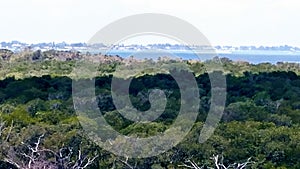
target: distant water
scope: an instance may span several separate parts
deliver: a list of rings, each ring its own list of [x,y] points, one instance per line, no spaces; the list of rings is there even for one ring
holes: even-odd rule
[[[231,59],[229,60],[238,61],[246,61],[250,63],[256,64],[268,62],[269,63],[275,64],[278,62],[285,62],[300,63],[300,54],[287,54],[277,53],[279,54],[273,53],[275,52],[269,54],[267,53],[260,54],[258,53],[252,54],[254,53],[235,53],[219,54],[213,53],[215,54],[197,54],[190,52],[181,52],[183,51],[177,52],[156,52],[158,51],[152,52],[144,52],[122,51],[118,51],[114,50],[116,51],[111,51],[106,54],[111,55],[119,55],[120,57],[127,58],[131,56],[133,56],[137,58],[148,58],[157,59],[158,57],[167,56],[171,56],[171,58],[180,58],[185,60],[194,59],[203,61],[204,60],[210,59],[216,56],[221,57],[219,58],[225,57]]]
[[[267,54],[261,55],[243,54],[219,54],[220,57],[226,57],[234,61],[246,61],[250,63],[256,64],[268,62],[269,63],[275,64],[278,62],[285,62],[300,63],[300,55],[265,55]]]

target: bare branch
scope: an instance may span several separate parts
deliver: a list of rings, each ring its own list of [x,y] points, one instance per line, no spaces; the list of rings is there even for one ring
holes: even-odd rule
[[[88,158],[88,162],[81,168],[85,168],[93,163],[96,158],[98,158],[98,155],[96,155],[96,156],[92,158],[93,159]]]
[[[239,164],[238,163],[237,169],[244,169],[248,164],[252,164],[256,162],[251,161],[251,157],[249,158],[248,158],[246,162]]]
[[[4,160],[11,164],[20,169],[56,169],[60,168],[67,169],[65,168],[72,169],[84,169],[91,165],[98,157],[98,155],[95,155],[91,158],[88,152],[84,154],[80,148],[75,159],[75,153],[74,155],[71,147],[65,148],[60,148],[57,152],[49,149],[41,148],[43,136],[44,137],[43,133],[32,146],[28,144],[28,145],[22,142],[27,148],[29,152],[24,152],[18,153],[12,146],[8,157]],[[19,154],[25,158],[25,160],[15,155]],[[50,160],[49,155],[56,158],[54,160]],[[72,160],[74,156],[75,160],[76,161],[72,161]]]
[[[5,158],[4,161],[20,169],[21,169],[21,166],[15,162],[11,159],[7,158]]]
[[[128,163],[128,159],[129,159],[127,156],[125,160],[123,160],[119,158],[118,160],[126,166],[131,169],[134,169],[134,167]]]
[[[181,164],[183,165],[178,165],[178,167],[184,167],[194,169],[194,167],[192,166],[190,166],[186,164]]]
[[[251,158],[248,158],[246,162],[242,163],[234,163],[227,166],[227,167],[223,164],[224,158],[223,156],[216,155],[212,155],[214,156],[210,159],[212,159],[214,163],[214,166],[212,167],[206,167],[208,168],[215,169],[213,168],[220,169],[244,169],[250,164],[256,163],[252,161],[251,162]],[[183,164],[178,166],[183,167],[195,169],[201,169],[205,166],[199,167],[194,161],[188,160],[185,162],[190,164],[191,165]]]
[[[195,169],[203,169],[204,167],[205,166],[199,167],[194,161],[188,160],[185,162],[190,164],[191,165],[183,164],[184,165],[180,165],[178,166],[185,167]]]

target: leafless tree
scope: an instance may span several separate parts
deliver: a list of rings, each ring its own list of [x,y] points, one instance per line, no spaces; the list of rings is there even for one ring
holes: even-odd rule
[[[93,157],[89,157],[88,154],[83,154],[81,149],[78,150],[78,154],[75,160],[72,161],[73,152],[72,148],[68,147],[69,148],[62,148],[57,152],[59,153],[54,153],[57,159],[58,166],[63,169],[82,169],[86,168],[94,162],[97,157],[98,159],[98,154]],[[68,152],[67,154],[63,153],[66,149]]]
[[[214,167],[206,167],[209,169],[240,169],[244,169],[250,165],[251,164],[256,163],[252,161],[251,162],[251,158],[248,158],[246,162],[240,163],[236,163],[230,164],[227,166],[223,163],[224,157],[222,156],[217,155],[213,155],[212,159],[214,163]],[[200,167],[194,161],[188,160],[187,160],[185,164],[179,165],[180,167],[184,167],[194,169],[202,169],[206,166],[204,165]]]
[[[42,138],[44,137],[44,133],[43,135],[39,136],[36,142],[33,145],[35,146],[26,145],[28,151],[19,153],[12,148],[5,159],[5,161],[11,164],[20,169],[85,169],[94,162],[98,155],[91,157],[87,154],[83,154],[81,149],[78,150],[78,155],[74,154],[71,147],[66,148],[62,148],[57,152],[47,149],[43,149],[41,145]],[[65,154],[65,150],[69,150]],[[26,143],[21,143],[24,144]]]

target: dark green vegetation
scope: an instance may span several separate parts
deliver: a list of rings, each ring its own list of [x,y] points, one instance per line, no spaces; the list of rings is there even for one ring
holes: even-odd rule
[[[0,168],[14,167],[7,162],[24,163],[27,168],[30,157],[25,156],[31,153],[29,146],[34,148],[38,140],[41,152],[32,156],[37,159],[36,165],[43,166],[46,160],[48,166],[55,166],[59,168],[70,168],[76,165],[76,161],[82,161],[82,167],[90,160],[95,159],[87,168],[148,168],[178,168],[189,160],[196,162],[200,166],[214,166],[213,162],[210,158],[218,154],[224,156],[224,164],[231,164],[235,162],[243,162],[252,157],[253,164],[248,168],[300,168],[300,86],[299,65],[290,63],[280,63],[273,65],[266,63],[255,65],[247,63],[236,63],[224,58],[222,60],[227,78],[227,97],[226,106],[222,120],[214,134],[207,142],[200,144],[198,138],[206,117],[209,108],[210,92],[210,80],[204,69],[204,63],[196,62],[186,62],[195,73],[199,89],[201,104],[197,121],[188,136],[178,145],[172,149],[156,157],[141,159],[126,159],[122,157],[118,157],[100,148],[88,139],[80,126],[73,107],[72,94],[72,81],[70,73],[75,64],[75,60],[61,61],[41,58],[45,57],[47,53],[31,53],[13,60],[13,55],[6,51],[7,57],[2,56],[1,69],[2,79],[0,83],[0,161]],[[156,120],[147,124],[143,123],[134,123],[125,119],[116,111],[111,98],[110,87],[112,77],[110,72],[114,72],[116,66],[125,63],[122,59],[118,60],[102,62],[99,67],[100,73],[96,80],[96,93],[98,100],[98,105],[107,121],[119,132],[128,136],[133,135],[143,137],[151,136],[166,130],[176,117],[180,106],[180,91],[173,78],[167,74],[147,72],[140,76],[134,78],[130,87],[130,100],[138,110],[144,111],[150,108],[148,98],[150,89],[163,89],[167,94],[167,105],[163,114]],[[88,158],[79,160],[80,155]],[[146,60],[142,64],[153,61]]]

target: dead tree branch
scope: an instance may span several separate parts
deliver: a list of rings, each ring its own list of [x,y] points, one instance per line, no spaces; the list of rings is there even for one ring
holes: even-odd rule
[[[229,164],[227,167],[223,162],[225,157],[217,155],[213,155],[213,157],[211,159],[213,160],[214,166],[212,167],[208,167],[206,168],[212,169],[216,168],[217,169],[244,169],[251,164],[253,164],[256,162],[251,161],[251,158],[248,158],[246,162],[241,163],[237,163]],[[194,161],[188,160],[183,164],[178,166],[181,167],[182,167],[194,169],[203,169],[204,167],[205,166],[199,167]],[[187,163],[189,164],[186,164]]]
[[[9,156],[4,160],[11,164],[20,169],[44,169],[42,168],[49,169],[84,169],[93,164],[98,157],[97,153],[93,158],[87,153],[83,154],[83,152],[80,148],[77,155],[73,153],[72,148],[68,147],[69,148],[61,148],[56,152],[52,150],[46,149],[41,148],[41,144],[44,134],[40,135],[37,140],[33,145],[35,146],[26,145],[28,152],[23,152],[19,153],[12,149]],[[50,156],[55,157],[56,160],[50,160]],[[16,156],[16,154],[20,154],[24,159]],[[21,142],[24,144],[26,143]]]

